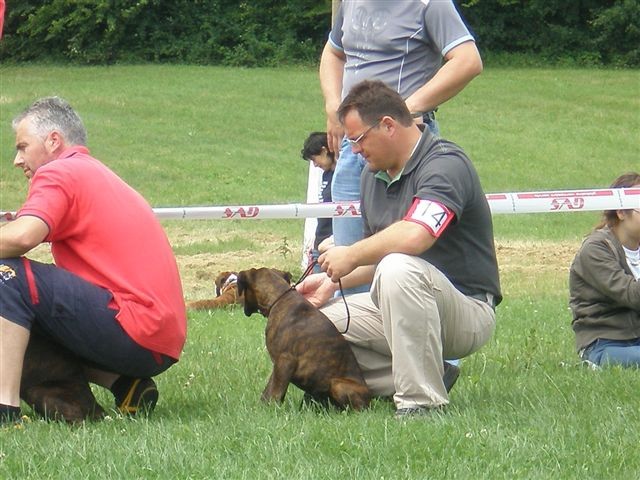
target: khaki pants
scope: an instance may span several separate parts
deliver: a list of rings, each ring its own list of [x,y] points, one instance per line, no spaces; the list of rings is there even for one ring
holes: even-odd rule
[[[475,352],[489,340],[495,328],[495,312],[487,303],[464,295],[455,288],[443,273],[421,258],[397,253],[386,256],[378,265],[370,292],[346,296],[350,317],[349,329],[344,336],[350,344],[366,380],[374,395],[383,396],[393,395],[396,409],[417,406],[437,407],[448,403],[448,396],[443,381],[443,359],[461,358]],[[342,298],[336,298],[321,309],[342,333],[346,327],[347,313]]]

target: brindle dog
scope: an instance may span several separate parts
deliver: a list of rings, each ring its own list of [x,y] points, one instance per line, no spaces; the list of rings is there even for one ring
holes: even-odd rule
[[[258,311],[268,319],[266,327],[266,346],[273,363],[273,370],[267,385],[262,394],[262,400],[283,402],[290,382],[296,385],[320,403],[330,402],[340,408],[350,407],[357,410],[369,407],[371,395],[352,351],[347,342],[328,318],[309,302],[290,285],[290,274],[273,269],[262,268],[242,271],[238,274],[238,290],[244,297],[244,312],[248,316]]]
[[[32,331],[25,355],[22,374],[20,394],[22,399],[33,408],[36,413],[52,420],[63,420],[70,423],[80,422],[86,419],[95,420],[102,418],[105,413],[102,407],[98,403],[92,392],[85,376],[81,361],[69,351]]]
[[[232,272],[226,271],[221,273],[215,278],[216,298],[189,302],[186,305],[188,309],[195,310],[214,309],[236,304],[242,304],[243,298],[238,294],[237,283],[237,272]]]

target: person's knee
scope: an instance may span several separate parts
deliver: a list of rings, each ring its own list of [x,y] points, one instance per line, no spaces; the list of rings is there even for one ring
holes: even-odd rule
[[[397,253],[393,253],[384,257],[379,263],[376,269],[374,277],[374,288],[378,290],[382,290],[391,294],[397,293],[400,294],[406,293],[407,289],[424,288],[432,288],[432,283],[425,271],[419,264],[414,257],[408,255]]]

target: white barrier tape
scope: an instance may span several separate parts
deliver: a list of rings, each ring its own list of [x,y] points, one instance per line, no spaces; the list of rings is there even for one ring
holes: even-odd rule
[[[498,193],[486,195],[492,214],[551,213],[640,208],[640,188],[628,188],[626,189],[604,189],[528,192]],[[360,202],[345,203],[341,202],[333,203],[309,204],[259,205],[229,206],[155,208],[153,210],[159,219],[185,219],[189,220],[206,219],[270,219],[356,217],[360,216]],[[0,212],[0,222],[14,220],[15,212]]]

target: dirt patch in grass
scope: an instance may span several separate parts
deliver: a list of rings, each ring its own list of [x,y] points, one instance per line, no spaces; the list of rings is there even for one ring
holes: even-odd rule
[[[218,273],[224,271],[236,271],[253,267],[266,266],[292,270],[298,269],[301,258],[299,252],[293,252],[285,258],[278,252],[279,240],[270,243],[262,238],[262,252],[239,251],[230,253],[218,254],[179,255],[177,258],[181,273],[185,297],[189,300],[206,298],[214,294],[213,280]],[[506,276],[511,273],[524,273],[534,282],[536,277],[546,274],[556,275],[562,278],[567,278],[571,262],[580,244],[573,242],[543,242],[503,241],[495,243],[501,275]]]
[[[533,276],[537,273],[546,273],[555,272],[559,274],[568,274],[570,265],[580,245],[574,242],[535,242],[511,241],[509,242],[496,242],[496,248],[500,271],[505,273],[513,271],[529,271]]]

